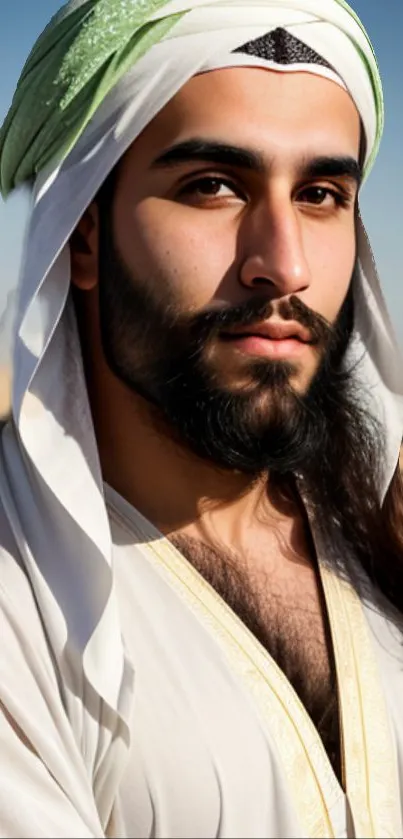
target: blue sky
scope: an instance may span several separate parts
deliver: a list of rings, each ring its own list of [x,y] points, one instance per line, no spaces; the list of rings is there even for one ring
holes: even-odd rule
[[[403,27],[403,0],[349,0],[368,30],[373,42],[380,66],[384,87],[386,107],[386,128],[380,155],[369,180],[362,193],[362,211],[377,261],[386,297],[398,335],[403,345],[403,270],[400,247],[403,242],[403,53],[402,39]],[[64,4],[57,0],[1,0],[5,7],[0,30],[0,51],[2,66],[0,86],[0,122],[6,114],[21,68],[36,37],[42,30],[53,13]],[[4,204],[0,201],[0,312],[4,304],[7,293],[16,284],[26,212],[25,200],[18,196]]]

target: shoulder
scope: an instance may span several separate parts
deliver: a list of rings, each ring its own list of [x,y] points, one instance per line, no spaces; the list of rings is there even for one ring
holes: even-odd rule
[[[42,658],[44,662],[49,662],[49,651],[42,620],[37,605],[34,592],[25,568],[9,521],[6,514],[2,497],[0,492],[0,612],[1,634],[3,641],[3,651],[8,659],[8,650],[17,645],[20,649],[17,656],[17,649],[12,650],[17,659],[25,659],[31,664],[31,657]],[[9,647],[4,643],[7,636]]]
[[[34,716],[38,722],[49,716],[47,709],[52,708],[60,724],[65,714],[58,675],[47,639],[43,621],[36,603],[35,595],[18,550],[0,495],[0,633],[2,649],[0,675],[0,701],[6,716],[13,719],[16,727],[25,733],[29,740],[35,740],[35,734],[31,731]]]
[[[9,494],[5,472],[0,477],[0,633],[1,643],[0,684],[0,700],[5,718],[13,721],[14,730],[22,732],[34,751],[40,751],[42,732],[49,729],[49,725],[60,728],[66,725],[67,720],[58,670],[46,633],[46,622],[38,607],[33,585],[24,563],[19,546],[21,535],[16,538],[15,519],[10,513]],[[0,438],[0,451],[3,442]]]
[[[94,800],[91,779],[86,768],[82,753],[67,713],[63,695],[63,685],[46,632],[46,622],[37,605],[34,589],[21,557],[5,507],[3,495],[0,490],[0,631],[1,645],[0,668],[0,773],[4,781],[0,790],[0,836],[40,835],[45,836],[91,836],[102,835]]]

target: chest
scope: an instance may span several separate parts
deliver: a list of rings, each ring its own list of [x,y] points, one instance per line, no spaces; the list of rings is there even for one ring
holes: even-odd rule
[[[163,575],[155,575],[149,563],[137,558],[134,564],[118,569],[116,583],[123,630],[129,654],[135,665],[136,677],[131,734],[130,760],[119,792],[119,808],[125,827],[117,835],[146,836],[307,836],[295,806],[288,772],[300,775],[294,749],[282,751],[276,737],[271,711],[266,706],[266,676],[258,674],[252,659],[238,660],[237,645],[230,643],[227,635],[221,637],[219,624],[211,625],[210,617],[190,616],[188,587],[178,598],[174,585],[167,586]],[[345,801],[340,789],[331,812],[336,836],[345,836]]]
[[[247,554],[247,561],[208,550],[201,551],[195,543],[179,540],[177,546],[244,623],[277,663],[298,695],[319,733],[337,776],[341,781],[341,766],[337,686],[332,646],[324,599],[313,553],[310,553],[309,540],[300,541],[300,553],[293,559],[283,562],[277,553],[282,550],[276,538],[268,541],[268,554],[257,551],[254,556]]]
[[[245,614],[244,620],[281,669],[298,695],[318,731],[339,781],[343,783],[341,765],[341,752],[337,682],[332,644],[325,603],[319,579],[312,569],[309,574],[304,574],[299,584],[281,588],[274,583],[272,589],[265,578],[251,582],[251,610]]]

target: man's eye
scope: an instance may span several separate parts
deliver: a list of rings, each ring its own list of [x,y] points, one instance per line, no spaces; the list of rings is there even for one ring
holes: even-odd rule
[[[180,189],[180,196],[193,197],[197,200],[216,198],[223,199],[236,197],[240,197],[239,191],[232,182],[216,177],[202,177],[187,184]]]
[[[319,186],[309,186],[311,187],[306,187],[298,193],[298,202],[318,206],[324,206],[328,208],[336,206],[346,206],[349,202],[348,198],[344,195],[336,190]]]

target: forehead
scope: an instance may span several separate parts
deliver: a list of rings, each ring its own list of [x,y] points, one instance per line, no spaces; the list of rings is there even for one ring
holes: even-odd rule
[[[358,156],[360,140],[360,121],[356,106],[346,90],[329,79],[306,72],[283,73],[259,68],[236,67],[217,70],[197,75],[188,82],[153,120],[134,144],[138,151],[145,150],[151,155],[171,144],[185,140],[192,136],[212,137],[237,145],[258,148],[265,155],[284,159],[313,154],[346,154]]]

